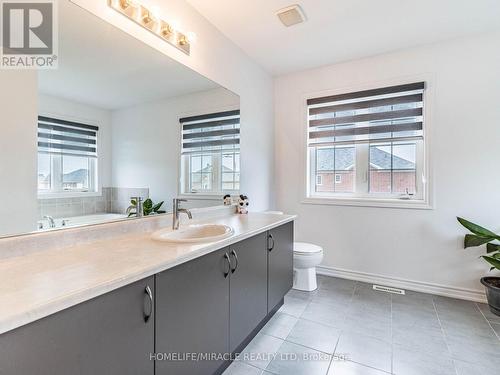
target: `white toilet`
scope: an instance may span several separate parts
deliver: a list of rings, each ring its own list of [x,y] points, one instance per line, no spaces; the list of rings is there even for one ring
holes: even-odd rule
[[[293,289],[304,291],[312,291],[317,289],[316,267],[320,264],[323,258],[323,251],[322,247],[313,244],[300,242],[294,242],[294,252],[293,256],[294,264],[294,274]]]

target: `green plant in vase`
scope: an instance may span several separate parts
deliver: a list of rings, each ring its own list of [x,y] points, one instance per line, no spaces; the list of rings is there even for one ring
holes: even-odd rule
[[[164,203],[164,201],[154,204],[152,200],[149,198],[143,202],[143,215],[146,216],[157,214],[163,214],[167,212],[163,210],[161,210],[161,207]],[[130,213],[128,213],[128,217],[135,216],[137,211],[137,204],[136,200],[132,199],[131,202],[131,206],[126,210]]]

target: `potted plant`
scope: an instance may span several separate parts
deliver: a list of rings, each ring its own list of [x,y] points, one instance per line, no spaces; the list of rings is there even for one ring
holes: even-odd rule
[[[500,271],[500,244],[497,242],[500,241],[500,235],[462,218],[457,218],[461,225],[468,229],[471,233],[465,235],[464,242],[464,248],[486,245],[487,255],[480,256],[491,265],[490,271],[495,269]],[[500,317],[500,277],[481,277],[481,283],[485,286],[487,299],[491,312]]]
[[[160,209],[164,202],[165,201],[162,201],[156,204],[154,204],[152,200],[148,198],[143,203],[143,215],[146,216],[166,213],[166,211]],[[133,198],[131,201],[131,206],[128,207],[127,212],[128,213],[128,217],[135,216],[136,214],[137,207],[137,203]]]

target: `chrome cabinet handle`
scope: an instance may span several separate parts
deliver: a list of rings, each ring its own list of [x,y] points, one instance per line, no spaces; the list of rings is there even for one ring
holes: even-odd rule
[[[225,252],[224,257],[227,261],[228,265],[228,270],[224,272],[224,278],[227,278],[230,273],[232,269],[230,258],[227,252],[226,254]]]
[[[269,232],[268,239],[268,246],[269,244],[269,240],[273,241],[272,242],[272,244],[268,249],[270,252],[274,249],[275,243],[273,235],[270,233]]]
[[[235,260],[235,264],[234,268],[231,269],[231,273],[234,273],[238,267],[239,263],[237,254],[234,249],[232,250],[231,251],[231,255],[233,255]]]
[[[144,320],[146,324],[149,320],[152,314],[153,310],[153,297],[151,289],[148,284],[148,287],[147,285],[144,292],[146,296],[147,295],[149,303],[149,310],[148,312],[144,311]]]

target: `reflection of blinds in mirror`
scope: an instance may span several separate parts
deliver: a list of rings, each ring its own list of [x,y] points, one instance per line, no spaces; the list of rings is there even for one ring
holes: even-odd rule
[[[350,93],[316,98],[307,100],[308,110],[308,141],[310,147],[328,146],[346,144],[411,140],[423,139],[423,102],[424,82],[415,83]]]
[[[42,153],[57,154],[92,157],[97,157],[97,136],[99,128],[97,126],[84,124],[71,121],[64,120],[42,116],[38,116],[38,152]]]
[[[179,120],[182,127],[182,154],[189,154],[202,152],[205,153],[239,150],[240,138],[240,110],[229,111],[182,118]]]

